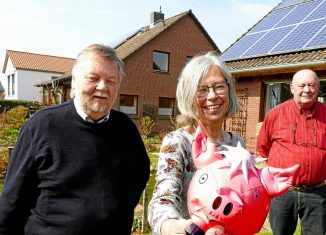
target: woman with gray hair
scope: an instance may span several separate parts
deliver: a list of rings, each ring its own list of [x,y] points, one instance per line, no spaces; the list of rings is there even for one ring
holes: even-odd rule
[[[153,234],[162,235],[185,234],[185,228],[192,223],[188,214],[187,203],[187,193],[189,184],[193,175],[196,170],[192,158],[192,148],[193,136],[199,124],[207,136],[207,140],[217,146],[224,145],[236,146],[238,142],[245,146],[243,139],[236,134],[223,130],[223,125],[225,120],[233,115],[239,110],[240,106],[236,95],[233,78],[225,64],[220,60],[214,52],[210,52],[203,55],[197,56],[190,60],[183,70],[179,79],[176,93],[180,114],[177,119],[178,124],[183,127],[169,133],[164,137],[160,151],[156,181],[152,199],[149,205],[149,222],[152,228]],[[224,228],[214,228],[207,231],[206,234],[221,234]]]

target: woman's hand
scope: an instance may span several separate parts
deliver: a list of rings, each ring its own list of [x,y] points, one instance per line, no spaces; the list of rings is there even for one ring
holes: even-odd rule
[[[185,229],[191,225],[192,223],[191,219],[187,220],[181,218],[179,219],[169,219],[164,221],[161,226],[161,235],[185,235]],[[218,225],[219,226],[216,226],[207,230],[205,234],[206,235],[220,235],[224,234],[224,229],[222,226]]]
[[[224,228],[222,226],[218,225],[218,226],[211,228],[206,231],[205,235],[220,235],[224,234]]]
[[[177,219],[169,219],[164,221],[161,226],[161,235],[185,235],[185,228],[189,226],[192,222],[190,219],[188,220],[181,218]]]

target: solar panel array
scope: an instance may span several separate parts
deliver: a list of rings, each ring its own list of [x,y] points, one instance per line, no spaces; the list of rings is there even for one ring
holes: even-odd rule
[[[267,55],[283,53],[322,47],[326,47],[326,0],[316,0],[314,1],[299,1],[295,4],[281,8],[278,6],[272,11],[238,41],[236,42],[221,55],[222,60],[229,60],[255,57]]]
[[[130,38],[132,37],[140,31],[142,29],[139,29],[132,31],[115,39],[109,43],[109,46],[113,48],[116,48],[125,42]]]

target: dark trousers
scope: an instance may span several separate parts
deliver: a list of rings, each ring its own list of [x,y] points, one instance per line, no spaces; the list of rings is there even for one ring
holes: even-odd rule
[[[326,185],[307,192],[302,192],[291,190],[287,191],[286,193],[272,199],[271,203],[270,212],[270,221],[271,227],[273,231],[273,235],[289,235],[294,234],[297,224],[299,218],[300,218],[301,230],[301,235],[326,235]]]

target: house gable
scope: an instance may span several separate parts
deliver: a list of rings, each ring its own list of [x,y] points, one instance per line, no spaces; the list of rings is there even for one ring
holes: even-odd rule
[[[207,33],[191,12],[189,11],[166,20],[173,19],[173,24],[166,23],[163,25],[162,21],[149,30],[160,31],[156,36],[146,37],[155,32],[146,32],[133,37],[129,42],[140,39],[144,40],[140,47],[133,47],[133,51],[129,51],[124,60],[127,76],[121,85],[120,94],[122,94],[124,99],[128,96],[132,96],[138,105],[137,107],[138,113],[131,117],[138,123],[142,116],[148,115],[154,117],[157,122],[156,131],[165,130],[169,130],[167,127],[171,128],[178,112],[176,102],[176,88],[179,76],[183,68],[189,59],[199,54],[213,51],[220,52],[216,45],[211,41],[210,37],[207,37]],[[156,52],[168,55],[168,71],[160,71],[155,68],[154,57]],[[117,52],[128,44],[130,49],[132,45],[127,42],[117,48]],[[164,115],[165,111],[173,114],[170,116]],[[116,104],[119,109],[119,99]]]
[[[196,23],[209,42],[213,45],[214,49],[215,50],[220,53],[220,51],[214,42],[200,23],[194,15],[191,10],[187,11],[172,17],[165,20],[160,21],[153,26],[146,26],[142,28],[134,33],[124,42],[116,47],[117,55],[123,60],[134,53],[139,49],[144,46],[152,40],[163,32],[171,27],[176,23],[186,16],[190,16]]]
[[[36,100],[41,100],[41,90],[33,85],[70,72],[76,59],[30,53],[17,51],[7,50],[3,70],[5,77],[3,80],[6,94],[6,99]]]

